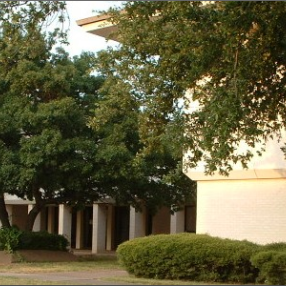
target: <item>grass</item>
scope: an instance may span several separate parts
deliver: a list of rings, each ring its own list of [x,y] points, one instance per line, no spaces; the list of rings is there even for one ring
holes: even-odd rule
[[[11,276],[12,277],[0,277],[0,285],[77,285],[73,283],[67,283],[64,281],[56,281],[58,282],[52,281],[53,282],[47,281],[40,281],[35,279],[31,279],[19,278]]]
[[[65,262],[37,262],[39,263],[33,262],[28,262],[14,263],[5,265],[1,265],[1,268],[0,272],[5,273],[13,272],[22,273],[36,273],[59,272],[63,272],[86,271],[90,271],[98,269],[98,270],[111,269],[124,269],[118,264],[116,257],[98,257],[96,258],[83,258],[79,261]]]
[[[110,278],[106,278],[103,280],[108,281],[114,281],[127,283],[145,285],[223,285],[220,283],[212,283],[196,282],[192,281],[172,280],[168,280],[154,279],[150,279],[131,277],[116,277],[116,279]]]
[[[95,281],[96,285],[102,281],[120,282],[125,283],[143,285],[216,285],[214,284],[204,283],[192,282],[188,282],[173,280],[157,280],[138,278],[134,278],[130,277],[130,278],[115,277],[113,278],[103,278],[99,280]],[[31,279],[19,278],[11,276],[12,277],[0,277],[0,285],[87,285],[83,282],[80,284],[78,284],[73,281],[40,281],[42,280]],[[91,285],[93,284],[88,284]],[[222,284],[217,284],[220,285]]]
[[[127,283],[127,284],[150,285],[220,285],[222,284],[210,283],[205,283],[189,281],[173,280],[165,280],[153,279],[137,278],[131,275],[125,277],[119,276],[121,277],[116,276],[116,272],[112,273],[112,270],[124,270],[119,264],[116,257],[93,257],[87,258],[81,258],[81,261],[65,262],[53,262],[31,263],[26,262],[7,264],[9,265],[1,265],[0,272],[7,274],[4,276],[0,276],[0,285],[85,285],[87,284],[85,280],[72,280],[68,281],[66,280],[50,281],[41,279],[25,278],[14,275],[15,273],[20,274],[33,274],[67,272],[85,271],[110,270],[110,277],[101,278],[94,280],[94,285],[98,285],[102,281],[119,282],[122,284]]]

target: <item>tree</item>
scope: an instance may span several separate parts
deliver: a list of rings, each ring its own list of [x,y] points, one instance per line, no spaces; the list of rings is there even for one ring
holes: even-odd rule
[[[177,168],[178,160],[172,157],[168,145],[161,142],[161,149],[157,151],[152,150],[143,156],[136,156],[142,147],[139,137],[138,122],[140,107],[132,98],[129,90],[121,83],[116,84],[114,76],[107,79],[91,75],[95,62],[93,53],[85,53],[72,59],[62,48],[54,49],[57,44],[66,43],[65,32],[57,29],[48,34],[45,25],[49,15],[53,18],[57,12],[64,12],[64,3],[21,1],[17,3],[4,1],[0,6],[3,10],[2,19],[4,19],[0,39],[0,110],[0,184],[1,188],[0,203],[0,218],[3,226],[9,226],[8,214],[5,208],[4,193],[13,194],[20,198],[36,201],[28,215],[26,229],[31,231],[37,214],[48,204],[58,204],[62,203],[80,206],[108,196],[116,199],[118,203],[131,204],[137,206],[143,199],[147,207],[155,211],[160,205],[170,205],[182,202],[190,195],[189,186],[185,188],[187,179]],[[97,125],[93,130],[87,126],[88,120],[92,115],[95,107]],[[117,97],[118,92],[126,92],[124,99]],[[98,90],[104,81],[106,83],[99,94]],[[61,13],[59,20],[65,20]]]
[[[111,20],[118,28],[115,36],[119,39],[121,44],[118,49],[111,49],[101,56],[106,60],[100,64],[108,67],[121,79],[131,84],[146,111],[145,129],[152,135],[151,143],[159,141],[166,131],[167,124],[182,102],[188,107],[190,99],[186,94],[187,90],[191,95],[191,101],[196,101],[200,106],[195,112],[183,112],[185,135],[180,141],[185,150],[193,150],[187,165],[193,167],[203,159],[206,163],[206,173],[211,174],[216,171],[226,175],[232,168],[232,163],[240,162],[245,169],[253,154],[253,147],[257,147],[275,134],[279,137],[286,124],[285,102],[286,82],[285,72],[286,50],[285,30],[286,2],[250,1],[243,2],[233,1],[215,1],[208,3],[197,1],[127,1],[123,6],[124,14],[116,10],[110,10]],[[243,140],[249,147],[246,152],[241,152],[237,149]],[[261,154],[263,147],[256,151]]]
[[[146,131],[140,130],[140,121],[145,117],[145,112],[142,108],[141,103],[136,96],[130,89],[130,85],[121,80],[108,68],[100,70],[105,78],[104,84],[100,90],[101,97],[95,109],[94,115],[91,119],[90,124],[98,134],[99,138],[96,160],[100,167],[97,172],[96,176],[101,183],[106,194],[114,199],[119,204],[126,204],[131,205],[140,210],[142,206],[145,206],[151,214],[155,214],[158,209],[163,206],[168,206],[174,211],[186,203],[194,202],[196,189],[194,181],[190,185],[190,180],[182,173],[181,156],[181,149],[169,144],[170,138],[174,135],[173,128],[174,118],[168,125],[169,132],[167,132],[155,149],[151,149],[147,152],[142,152],[146,142],[150,138],[140,136]],[[99,62],[105,60],[103,59],[98,59]]]
[[[91,108],[98,97],[97,90],[102,83],[103,79],[90,75],[95,55],[86,53],[72,59],[61,47],[52,52],[56,44],[65,42],[65,33],[58,29],[48,33],[44,25],[50,17],[55,17],[56,13],[64,12],[65,4],[61,2],[48,1],[40,2],[25,1],[11,2],[0,2],[0,7],[2,23],[2,33],[0,39],[0,115],[1,119],[0,128],[0,184],[1,188],[0,205],[0,218],[3,226],[10,226],[4,200],[4,193],[14,194],[21,198],[36,201],[29,214],[26,224],[26,230],[32,230],[35,218],[45,205],[50,204],[68,203],[74,205],[93,201],[100,197],[100,187],[93,177],[97,167],[94,159],[96,148],[97,136],[87,125],[87,121]],[[63,17],[61,13],[58,19],[63,22]]]

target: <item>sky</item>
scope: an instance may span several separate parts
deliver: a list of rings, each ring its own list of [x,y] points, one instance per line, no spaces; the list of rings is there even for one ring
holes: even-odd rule
[[[77,26],[76,21],[77,20],[93,16],[98,15],[100,11],[108,10],[110,7],[114,7],[119,6],[122,1],[66,1],[67,5],[67,9],[70,19],[70,24],[69,39],[70,45],[64,48],[69,52],[70,56],[79,55],[83,51],[88,51],[97,52],[103,49],[106,49],[108,45],[114,46],[117,43],[112,41],[107,42],[104,38],[85,32],[81,27]]]

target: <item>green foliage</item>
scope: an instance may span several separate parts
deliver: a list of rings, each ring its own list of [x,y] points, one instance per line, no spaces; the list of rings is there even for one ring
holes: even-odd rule
[[[258,274],[257,269],[250,264],[250,257],[259,250],[259,246],[255,244],[245,241],[239,241],[217,238],[205,235],[185,234],[167,235],[155,235],[147,237],[135,239],[125,242],[118,247],[117,252],[120,262],[126,267],[127,271],[139,277],[166,279],[175,279],[199,281],[239,283],[254,282]]]
[[[0,249],[11,253],[15,251],[20,249],[27,250],[52,250],[67,251],[67,247],[69,246],[69,242],[64,236],[56,234],[52,234],[45,231],[38,232],[22,231],[15,227],[5,228],[0,229]]]
[[[106,79],[100,91],[100,99],[97,104],[94,113],[90,121],[90,125],[95,131],[101,139],[98,143],[97,153],[95,157],[99,167],[96,176],[102,183],[104,189],[108,195],[114,198],[116,202],[125,204],[127,203],[139,208],[140,206],[145,205],[149,211],[154,213],[162,206],[166,206],[171,207],[183,204],[194,200],[196,187],[195,183],[192,184],[182,172],[182,153],[180,147],[174,145],[170,142],[169,138],[165,138],[156,144],[156,148],[142,154],[147,138],[143,138],[140,128],[140,120],[144,117],[145,111],[141,108],[141,103],[136,97],[128,84],[123,82],[109,74],[107,70],[103,74]],[[172,131],[169,135],[171,138]]]
[[[253,266],[259,269],[259,276],[257,279],[257,283],[262,283],[274,285],[285,285],[286,281],[286,256],[285,245],[284,247],[284,251],[276,251],[274,250],[262,251],[254,255],[251,259]]]
[[[103,82],[102,78],[91,75],[94,65],[94,54],[86,53],[71,59],[62,47],[56,48],[66,42],[66,33],[62,25],[65,19],[65,1],[1,1],[0,6],[0,102],[0,192],[17,195],[18,197],[36,201],[34,207],[29,213],[26,228],[31,230],[37,213],[48,203],[60,203],[75,204],[93,201],[103,195],[94,176],[97,166],[94,159],[98,137],[87,125],[88,117],[98,97],[97,90]],[[0,220],[4,221],[5,212],[0,212]],[[55,20],[52,27],[46,28]],[[56,24],[61,24],[59,29]]]
[[[22,235],[22,233],[19,229],[15,227],[10,227],[12,228],[1,228],[0,231],[0,249],[9,252],[7,253],[11,253],[14,251],[18,248],[20,236]]]
[[[28,250],[48,250],[67,251],[67,247],[69,246],[69,242],[68,241],[64,236],[56,234],[52,234],[45,231],[35,232],[23,231],[25,232],[22,232],[19,238],[19,244],[17,248],[19,249]]]
[[[141,125],[147,117],[143,99],[132,86],[129,81],[125,81],[113,71],[113,65],[104,65],[106,55],[102,53],[97,60],[99,70],[106,79],[100,91],[101,97],[90,121],[90,126],[97,132],[102,139],[99,143],[96,158],[101,166],[107,166],[98,170],[99,179],[104,181],[104,185],[109,189],[107,193],[119,203],[127,203],[139,208],[144,204],[150,212],[155,213],[161,206],[167,206],[174,209],[188,202],[194,202],[196,195],[196,184],[188,179],[182,172],[182,146],[178,142],[183,133],[183,129],[178,130],[180,116],[176,114],[166,123],[168,131],[163,138],[155,138],[149,133],[148,126]],[[149,141],[153,141],[150,149]]]
[[[263,251],[277,251],[281,252],[286,251],[286,243],[284,242],[275,242],[277,243],[272,243],[264,245],[263,246],[262,252]]]
[[[208,3],[201,1],[126,1],[123,8],[125,13],[118,11],[109,11],[112,21],[118,28],[114,36],[120,39],[120,47],[102,52],[99,58],[99,64],[102,70],[129,84],[144,110],[145,119],[140,122],[142,134],[146,139],[146,149],[154,148],[167,131],[166,125],[183,104],[186,109],[182,113],[182,119],[176,130],[185,129],[185,136],[177,135],[185,150],[193,150],[189,158],[189,166],[194,168],[200,160],[206,161],[206,171],[209,175],[216,171],[226,175],[232,168],[232,163],[240,162],[244,168],[253,155],[253,147],[259,147],[259,153],[263,152],[265,140],[286,127],[285,99],[286,63],[285,51],[286,47],[285,32],[286,3],[282,1],[215,1]],[[187,109],[194,100],[200,108],[191,113]],[[241,141],[247,142],[248,150],[240,152],[238,147]],[[189,90],[189,97],[184,93]]]
[[[191,198],[190,185],[181,170],[181,150],[168,143],[170,136],[158,143],[159,148],[154,149],[144,156],[139,155],[145,141],[149,140],[138,126],[139,118],[143,118],[141,104],[133,94],[128,84],[111,77],[107,70],[101,78],[91,75],[96,63],[94,53],[84,53],[71,59],[62,47],[54,48],[66,41],[66,31],[57,28],[50,33],[45,29],[53,18],[63,25],[65,16],[65,3],[60,1],[24,1],[14,2],[5,1],[0,3],[0,18],[2,22],[0,37],[0,190],[36,202],[28,217],[26,229],[31,231],[36,214],[47,204],[56,204],[83,205],[107,196],[112,197],[119,203],[136,205],[143,202],[149,209],[154,211],[162,205],[172,206],[176,204],[180,205]],[[98,90],[106,80],[103,89]],[[89,120],[93,129],[87,126]],[[94,115],[93,121],[88,119]]]

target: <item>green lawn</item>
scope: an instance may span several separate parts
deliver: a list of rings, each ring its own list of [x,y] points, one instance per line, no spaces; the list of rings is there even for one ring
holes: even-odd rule
[[[13,276],[13,273],[28,274],[50,273],[55,272],[64,272],[87,271],[106,270],[110,270],[110,276],[107,278],[99,278],[101,279],[94,282],[98,284],[102,281],[116,281],[121,283],[125,283],[145,285],[211,285],[210,283],[187,282],[185,281],[150,279],[136,278],[132,276],[124,277],[117,277],[116,272],[112,274],[112,270],[121,270],[123,269],[119,264],[115,257],[99,257],[95,258],[89,259],[86,258],[76,262],[58,262],[30,263],[26,262],[9,264],[10,265],[1,265],[0,272],[3,273],[12,273],[8,276],[0,276],[0,285],[81,285],[86,284],[82,280],[80,284],[74,281],[44,281],[28,278],[22,278]],[[212,285],[215,285],[213,282]]]
[[[29,262],[14,263],[5,265],[1,265],[0,272],[5,273],[13,272],[22,273],[37,273],[56,272],[91,271],[98,269],[102,270],[103,269],[123,269],[118,263],[115,257],[97,257],[99,258],[87,259],[89,258],[84,259],[84,257],[81,261],[63,262],[39,262],[35,263]]]
[[[34,279],[28,279],[15,277],[11,276],[12,277],[0,277],[0,285],[77,285],[73,283],[66,283],[63,281],[54,282],[46,281],[41,281]]]

